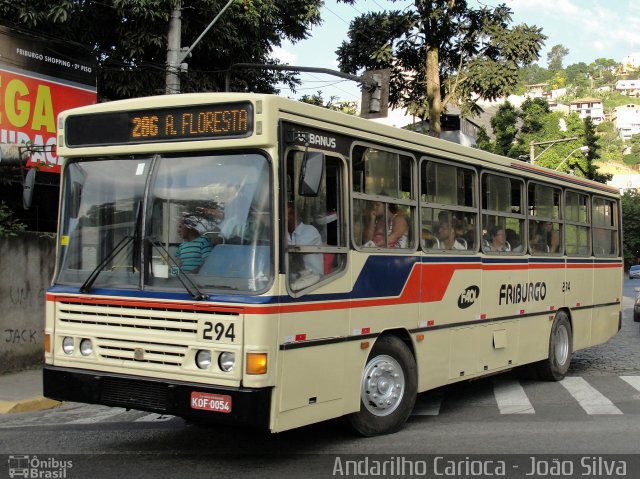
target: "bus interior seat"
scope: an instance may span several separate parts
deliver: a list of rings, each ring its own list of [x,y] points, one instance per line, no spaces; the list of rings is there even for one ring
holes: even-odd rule
[[[270,259],[270,250],[269,246],[263,245],[240,245],[239,244],[220,244],[213,249],[200,270],[199,275],[216,277],[229,278],[250,279],[261,274],[269,277]]]

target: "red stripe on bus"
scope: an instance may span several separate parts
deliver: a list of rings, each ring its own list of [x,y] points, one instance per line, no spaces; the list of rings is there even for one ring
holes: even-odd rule
[[[229,312],[239,314],[266,314],[293,313],[338,310],[348,308],[356,308],[389,306],[407,304],[437,302],[442,300],[449,287],[453,275],[456,271],[469,270],[499,271],[512,270],[521,270],[525,272],[529,269],[559,269],[565,267],[564,263],[556,265],[523,264],[517,265],[504,264],[500,265],[488,264],[428,264],[422,263],[413,268],[400,295],[396,297],[355,299],[351,300],[347,299],[328,302],[296,303],[283,304],[230,306],[226,305],[194,303],[177,303],[152,300],[148,301],[112,298],[108,299],[47,294],[47,301],[62,301],[74,303],[89,303],[97,305],[104,305],[151,308],[176,310],[188,308],[197,311],[220,312]],[[566,264],[567,268],[598,268],[621,268],[623,263],[612,263],[608,264]]]

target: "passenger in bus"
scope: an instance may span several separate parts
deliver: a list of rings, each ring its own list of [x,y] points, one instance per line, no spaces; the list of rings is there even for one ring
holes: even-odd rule
[[[193,215],[186,215],[180,221],[178,225],[178,234],[185,241],[177,247],[176,255],[179,265],[184,272],[197,273],[212,250],[212,246],[206,238],[202,234],[207,230],[201,219]]]
[[[364,247],[409,248],[408,242],[409,223],[405,214],[401,212],[398,206],[394,204],[387,204],[387,219],[385,225],[385,207],[383,202],[373,202],[368,221],[364,234]],[[385,244],[385,228],[387,232],[387,244]]]
[[[449,221],[445,220],[440,222],[437,229],[437,235],[439,242],[439,248],[449,250],[455,249],[456,250],[465,250],[467,249],[465,240],[461,238],[456,238],[455,231],[452,227]]]
[[[547,229],[545,225],[550,223],[538,222],[534,224],[530,224],[530,246],[532,253],[545,253],[549,252],[549,242],[547,239]]]
[[[549,252],[552,253],[559,253],[560,251],[560,232],[557,230],[553,229],[550,231],[549,238]]]
[[[322,245],[322,240],[319,231],[313,226],[304,223],[296,217],[294,203],[288,203],[287,208],[287,244],[291,246],[294,245]],[[322,276],[324,272],[323,254],[308,253],[301,255],[303,264],[300,268],[317,274]]]
[[[506,241],[510,246],[512,252],[523,252],[523,247],[520,235],[516,231],[512,229],[505,229]]]
[[[509,251],[507,244],[506,238],[506,234],[504,229],[500,227],[493,227],[490,232],[490,240],[488,246],[488,250],[491,251],[500,252]]]

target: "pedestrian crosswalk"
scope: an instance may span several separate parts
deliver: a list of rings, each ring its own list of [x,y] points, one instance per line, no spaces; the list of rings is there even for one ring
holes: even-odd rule
[[[600,377],[592,379],[578,376],[567,377],[562,381],[555,383],[519,379],[509,375],[500,375],[486,380],[438,389],[434,392],[427,392],[419,395],[412,416],[445,416],[453,414],[463,414],[467,417],[477,413],[481,407],[493,409],[501,416],[542,415],[550,411],[557,412],[565,409],[573,414],[581,414],[591,416],[603,416],[629,414],[640,414],[640,376],[618,376]],[[615,401],[606,395],[611,391],[615,391]],[[445,407],[452,401],[456,403],[456,407]],[[601,392],[597,386],[605,388],[607,392]]]
[[[591,377],[569,376],[559,382],[548,382],[520,379],[507,373],[497,376],[464,383],[460,383],[419,394],[412,414],[414,418],[444,418],[453,420],[457,417],[482,419],[488,415],[515,418],[544,418],[562,415],[594,417],[618,416],[627,414],[640,415],[640,376],[595,376]],[[182,422],[182,419],[171,416],[104,406],[74,403],[63,403],[60,407],[36,413],[13,414],[0,416],[0,428],[56,426],[65,425],[80,427],[95,424],[117,424],[121,427],[134,427],[126,424],[142,427],[146,424],[170,425]]]

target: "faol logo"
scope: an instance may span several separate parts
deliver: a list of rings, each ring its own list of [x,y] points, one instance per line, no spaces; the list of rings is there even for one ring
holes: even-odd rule
[[[461,309],[465,309],[469,307],[474,304],[476,300],[480,295],[480,290],[478,286],[472,285],[465,289],[460,295],[458,299],[458,307]]]

